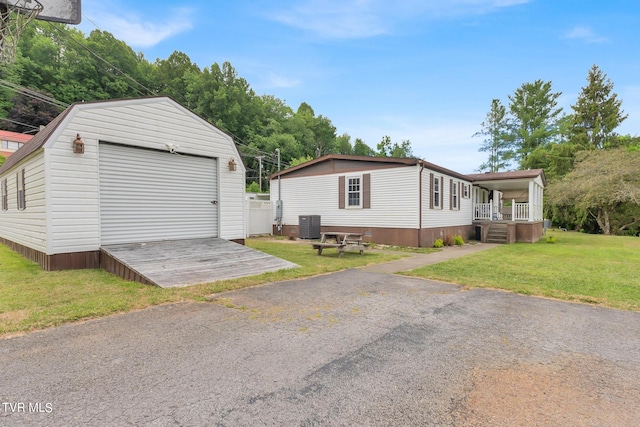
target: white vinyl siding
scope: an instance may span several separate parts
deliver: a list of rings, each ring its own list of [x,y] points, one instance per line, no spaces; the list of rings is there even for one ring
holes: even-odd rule
[[[98,169],[99,141],[104,141],[159,150],[167,150],[166,143],[174,143],[177,147],[177,152],[218,158],[221,166],[217,171],[219,226],[219,237],[227,239],[242,239],[245,235],[244,212],[244,165],[239,162],[237,171],[230,171],[227,164],[231,156],[238,161],[239,155],[230,137],[187,110],[167,98],[146,98],[148,99],[113,101],[77,105],[44,145],[46,150],[49,232],[48,254],[97,250],[100,246],[100,210]],[[73,154],[71,144],[78,132],[85,144],[85,154]],[[155,240],[164,239],[163,234]],[[28,210],[32,209],[27,199]]]
[[[99,154],[100,158],[100,215],[101,241],[103,245],[110,244],[193,238],[218,237],[217,214],[217,171],[215,159],[190,156],[108,144],[100,144]]]
[[[283,201],[283,224],[298,225],[298,215],[320,215],[322,226],[339,226],[397,228],[418,228],[418,190],[417,167],[400,167],[395,168],[364,171],[361,176],[370,173],[370,208],[362,209],[339,209],[339,176],[345,176],[345,186],[352,174],[333,174],[281,179],[281,197]],[[271,200],[278,200],[278,179],[271,181]]]
[[[46,248],[46,228],[44,156],[42,151],[38,151],[5,172],[0,178],[0,183],[6,179],[7,185],[7,210],[0,210],[0,236],[16,243],[44,252]],[[27,209],[19,210],[17,200],[18,184],[21,180],[23,168],[24,170],[24,199]]]
[[[458,197],[459,208],[455,210],[449,210],[451,193],[450,186],[452,180],[455,186],[460,182],[467,185],[467,182],[460,181],[442,173],[425,169],[422,175],[422,196],[423,200],[422,219],[422,228],[431,228],[470,225],[472,222],[472,200]],[[440,181],[441,185],[440,193],[441,195],[441,206],[445,206],[445,209],[429,209],[429,198],[432,193],[430,186],[430,173],[434,174],[434,176],[441,177]]]

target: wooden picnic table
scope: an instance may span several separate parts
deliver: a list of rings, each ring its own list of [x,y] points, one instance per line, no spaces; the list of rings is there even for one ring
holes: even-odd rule
[[[321,233],[321,240],[317,243],[312,243],[313,248],[318,250],[318,255],[322,255],[323,249],[334,248],[338,250],[339,257],[343,257],[345,250],[358,250],[362,256],[367,245],[367,244],[363,242],[363,233],[345,232],[339,232],[329,231]]]

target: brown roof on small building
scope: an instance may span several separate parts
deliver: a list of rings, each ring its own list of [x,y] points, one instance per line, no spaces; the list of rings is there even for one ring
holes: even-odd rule
[[[501,172],[497,172],[489,173],[491,172],[476,174],[468,174],[467,176],[473,181],[494,181],[499,180],[522,179],[531,179],[536,177],[541,176],[544,185],[546,186],[546,181],[543,169],[532,169],[528,170],[511,171]]]

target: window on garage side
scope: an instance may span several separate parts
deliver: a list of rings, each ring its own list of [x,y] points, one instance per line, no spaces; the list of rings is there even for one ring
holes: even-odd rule
[[[24,210],[26,207],[25,183],[25,169],[23,169],[16,174],[17,198],[17,206],[18,210]]]
[[[1,193],[1,200],[2,210],[6,211],[7,209],[8,211],[8,186],[7,179],[3,179],[0,185]]]

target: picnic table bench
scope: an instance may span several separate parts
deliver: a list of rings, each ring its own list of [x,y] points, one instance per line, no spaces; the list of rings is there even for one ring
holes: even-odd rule
[[[360,255],[363,255],[364,251],[368,244],[362,242],[362,233],[340,232],[327,232],[322,233],[320,242],[312,243],[312,247],[318,251],[318,255],[322,255],[322,251],[328,248],[333,249],[333,248],[337,249],[339,257],[343,257],[346,250],[356,250],[360,252]]]

